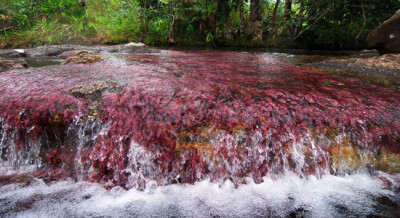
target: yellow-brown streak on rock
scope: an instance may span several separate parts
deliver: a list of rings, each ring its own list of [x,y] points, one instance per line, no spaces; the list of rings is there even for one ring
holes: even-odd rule
[[[386,150],[385,147],[381,147],[379,154],[376,158],[375,161],[375,165],[376,169],[381,170],[387,172],[396,173],[400,173],[400,153],[391,153]]]
[[[313,152],[314,147],[325,149],[331,154],[331,167],[340,173],[350,173],[354,171],[372,166],[379,170],[387,172],[400,172],[400,154],[392,153],[389,152],[382,146],[378,154],[374,154],[356,143],[349,137],[339,137],[343,135],[336,128],[326,128],[318,130],[311,127],[309,130],[311,138],[314,144],[308,142],[302,146],[302,152],[306,158],[312,159],[315,155]],[[226,130],[218,129],[214,129],[210,126],[203,126],[190,130],[182,131],[177,137],[175,149],[177,155],[189,149],[194,149],[201,153],[212,160],[216,152],[213,147],[212,141],[222,135],[230,134]],[[237,152],[241,152],[245,141],[241,141],[241,137],[246,134],[246,130],[245,126],[241,124],[237,124],[231,131],[231,135],[237,142]],[[291,144],[288,141],[274,152],[276,158],[281,158],[283,148],[285,154],[293,155]]]
[[[361,167],[362,166],[362,162],[360,156],[357,149],[353,147],[347,146],[345,147],[336,147],[332,148],[332,167],[338,170],[352,171],[357,169]]]
[[[211,140],[213,136],[214,136],[220,132],[219,130],[213,130],[213,128],[209,127],[201,126],[203,127],[198,127],[196,128],[192,131],[183,131],[178,135],[178,139],[176,140],[176,144],[175,149],[177,154],[178,154],[183,151],[191,148],[195,149],[205,154],[209,157],[212,158],[214,155],[212,148]]]
[[[310,128],[311,137],[315,142],[315,146],[320,146],[324,147],[318,136],[325,135],[331,143],[329,146],[331,153],[331,167],[339,172],[350,172],[367,167],[371,166],[378,170],[393,173],[400,173],[400,153],[392,153],[382,146],[377,154],[362,148],[363,147],[357,144],[349,137],[345,137],[338,141],[336,137],[341,135],[336,128],[325,128],[321,130]],[[312,157],[313,155],[311,145],[303,145],[303,152],[306,157]]]
[[[61,118],[59,114],[58,113],[56,114],[52,117],[49,117],[48,120],[49,124],[52,125],[56,125],[61,124]]]
[[[240,123],[233,128],[232,133],[235,137],[235,135],[240,135],[244,133],[245,132],[245,128],[243,124],[241,123]]]
[[[365,157],[361,155],[365,153],[365,151],[359,149],[356,143],[354,143],[350,137],[345,137],[341,138],[341,133],[335,128],[326,128],[320,129],[310,128],[309,131],[311,136],[311,140],[315,142],[314,146],[329,150],[331,154],[331,167],[337,171],[342,173],[345,172],[350,172],[358,169],[372,162],[371,156]],[[311,143],[303,146],[303,152],[306,158],[314,157],[313,150]]]
[[[179,141],[176,145],[176,150],[186,150],[192,148],[196,149],[201,152],[210,153],[208,154],[213,154],[212,149],[212,145],[208,143],[204,142],[189,142],[179,143]]]
[[[178,136],[176,143],[175,149],[177,154],[185,150],[193,148],[206,155],[211,159],[214,157],[215,153],[213,149],[212,140],[216,138],[222,134],[228,134],[225,130],[218,129],[214,129],[211,124],[211,126],[204,126],[198,127],[190,131],[182,131]],[[239,137],[246,133],[245,128],[243,124],[237,124],[232,130],[232,137]],[[237,147],[240,148],[240,146]]]

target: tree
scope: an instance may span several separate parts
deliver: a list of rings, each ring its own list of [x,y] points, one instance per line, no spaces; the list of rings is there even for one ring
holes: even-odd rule
[[[169,9],[169,17],[170,21],[169,26],[168,43],[171,45],[173,45],[175,43],[174,36],[174,30],[175,22],[176,4],[177,0],[170,0],[166,3],[168,3]]]
[[[304,1],[306,0],[299,0],[298,4],[299,3],[300,4],[297,17],[296,18],[295,24],[295,28],[293,32],[292,38],[296,37],[297,35],[301,30],[303,25],[304,13]]]
[[[262,0],[251,0],[250,3],[250,12],[249,19],[248,23],[247,34],[251,36],[253,40],[257,41],[257,42],[261,43],[263,38],[263,7]]]
[[[285,16],[288,18],[290,18],[290,14],[292,9],[292,0],[285,0],[284,11]]]
[[[243,3],[244,4],[243,0],[240,0],[239,4],[240,18],[240,34],[243,34],[244,32],[245,25],[244,22],[244,7]]]
[[[276,15],[279,7],[280,1],[281,0],[276,0],[275,6],[273,12],[273,14],[271,20],[271,26],[274,31],[275,27]]]

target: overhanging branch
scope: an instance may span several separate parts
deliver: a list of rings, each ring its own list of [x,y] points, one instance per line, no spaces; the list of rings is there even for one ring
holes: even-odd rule
[[[330,11],[330,7],[328,8],[324,11],[321,12],[317,17],[312,24],[308,26],[303,30],[295,37],[294,36],[294,40],[295,40],[299,37],[305,32],[313,26],[323,17]]]

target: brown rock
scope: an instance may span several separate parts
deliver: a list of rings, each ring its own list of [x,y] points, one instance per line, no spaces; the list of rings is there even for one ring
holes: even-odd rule
[[[59,57],[65,60],[71,57],[80,55],[81,54],[88,53],[86,54],[92,53],[86,50],[72,50],[70,51],[66,51],[60,54]]]
[[[67,64],[81,64],[94,63],[102,60],[103,59],[99,56],[95,55],[92,53],[88,51],[84,51],[84,50],[76,53],[76,55],[68,58],[62,64],[62,65]]]
[[[33,48],[25,49],[27,56],[32,57],[42,57],[49,56],[51,57],[58,56],[63,53],[69,51],[74,51],[89,50],[93,52],[94,53],[95,53],[100,49],[97,47],[89,47],[77,45],[70,45],[66,44],[68,45],[58,45],[42,46]]]
[[[71,94],[75,97],[79,98],[83,98],[87,99],[91,101],[95,101],[99,100],[102,96],[104,91],[108,89],[113,89],[113,87],[116,87],[116,83],[110,82],[93,82],[95,83],[91,83],[77,86],[71,90]]]
[[[385,69],[395,71],[399,69],[400,69],[400,54],[386,54],[386,55],[367,58],[357,58],[351,59],[355,61],[350,61],[349,63],[349,67],[362,67],[370,69]]]
[[[100,81],[96,82],[79,85],[72,89],[71,92],[72,95],[77,98],[83,98],[88,101],[89,105],[88,104],[89,112],[88,117],[91,118],[95,117],[99,114],[100,110],[101,102],[102,98],[109,93],[113,93],[118,92],[122,90],[122,85],[120,85],[113,81]]]
[[[380,55],[376,52],[366,54],[362,53],[347,57],[329,58],[329,59],[304,65],[312,68],[315,70],[335,75],[347,77],[354,77],[371,84],[393,89],[400,89],[400,54],[390,54]]]
[[[400,53],[400,9],[394,15],[376,28],[369,34],[366,40],[367,46],[370,48],[374,48],[378,50],[381,54],[390,53]]]
[[[0,72],[13,69],[26,68],[30,67],[29,66],[26,61],[22,60],[18,60],[2,58],[0,56]]]
[[[52,46],[45,46],[44,48],[44,52],[46,56],[56,56],[66,51],[72,50],[75,48],[68,46],[60,46],[54,45]]]

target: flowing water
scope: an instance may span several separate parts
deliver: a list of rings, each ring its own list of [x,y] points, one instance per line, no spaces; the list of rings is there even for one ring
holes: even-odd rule
[[[254,52],[210,51],[182,51],[162,50],[158,53],[113,55],[98,64],[49,66],[0,73],[0,215],[5,216],[162,216],[207,217],[211,216],[234,217],[275,216],[380,216],[395,217],[399,215],[400,157],[400,92],[366,84],[357,79],[336,77],[285,63],[277,54]]]

